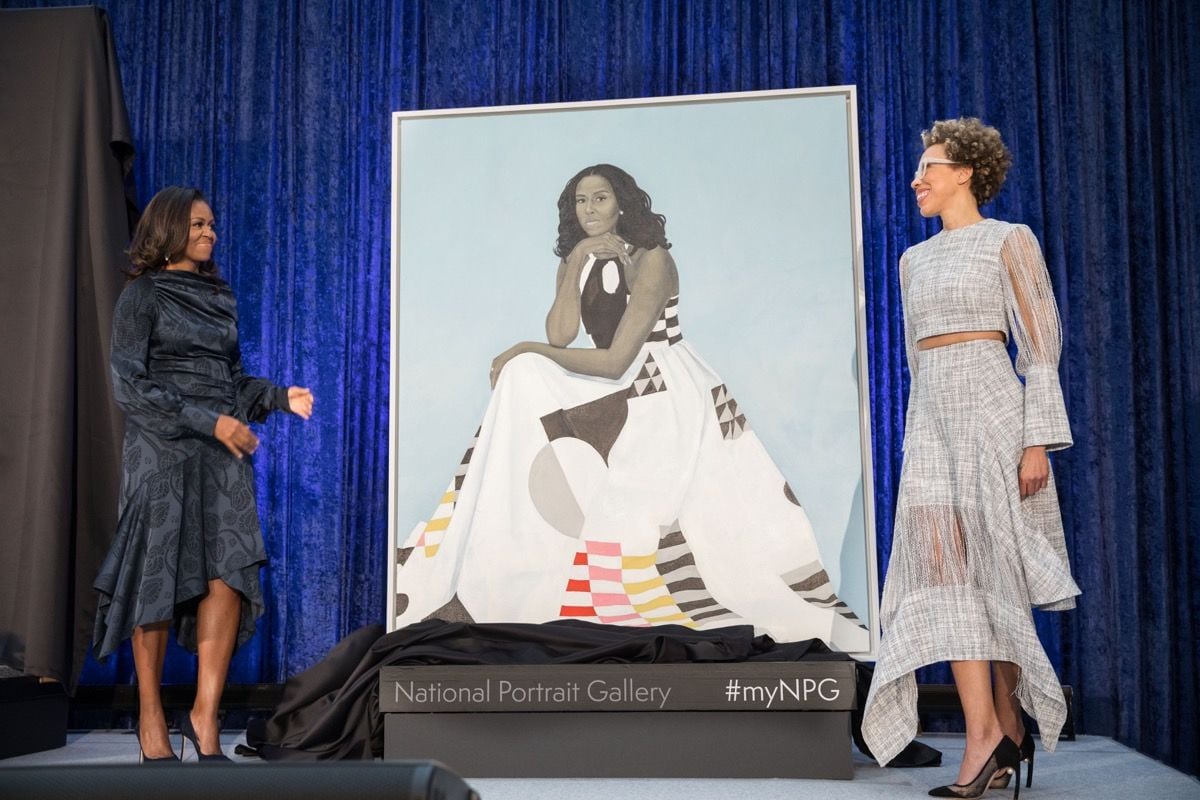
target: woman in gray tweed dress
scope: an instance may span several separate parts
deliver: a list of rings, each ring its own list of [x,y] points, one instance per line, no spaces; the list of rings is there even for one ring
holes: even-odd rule
[[[976,797],[1028,761],[1032,777],[1033,741],[1022,724],[1021,708],[1038,721],[1043,744],[1052,751],[1067,714],[1061,687],[1036,633],[1030,608],[1071,609],[1079,590],[1071,576],[1053,477],[1046,453],[1072,444],[1057,370],[1062,337],[1056,305],[1039,245],[1028,227],[984,218],[978,210],[1000,190],[1012,158],[997,131],[974,118],[940,121],[922,134],[925,149],[911,185],[922,217],[941,217],[942,231],[905,251],[899,264],[911,385],[891,559],[885,583],[881,616],[884,636],[864,714],[863,737],[879,762],[886,765],[917,732],[915,669],[934,662],[950,661],[966,720],[967,743],[956,783],[931,791],[934,796]],[[1010,334],[1018,347],[1015,371],[1005,344]]]
[[[115,399],[126,413],[122,489],[116,534],[94,586],[100,594],[93,647],[101,660],[131,636],[139,695],[138,740],[147,761],[175,761],[159,691],[169,625],[174,622],[180,643],[198,655],[197,690],[193,709],[179,718],[180,731],[191,740],[200,760],[221,762],[217,709],[233,650],[250,637],[264,608],[258,573],[266,558],[256,507],[253,469],[250,459],[259,442],[247,423],[260,422],[276,409],[309,418],[314,400],[308,388],[279,386],[243,372],[238,341],[236,301],[228,284],[218,277],[212,255],[216,239],[212,211],[199,190],[167,186],[151,200],[137,226],[129,252],[133,268],[114,312],[111,363]]]

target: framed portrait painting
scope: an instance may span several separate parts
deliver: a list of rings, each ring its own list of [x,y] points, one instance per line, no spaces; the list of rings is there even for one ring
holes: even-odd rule
[[[871,659],[879,639],[854,88],[828,88],[598,102],[396,113],[393,120],[392,299],[388,624],[391,630],[430,617],[481,622],[546,622],[565,619],[629,626],[681,625],[698,629],[748,624],[780,641],[820,638],[838,650]]]

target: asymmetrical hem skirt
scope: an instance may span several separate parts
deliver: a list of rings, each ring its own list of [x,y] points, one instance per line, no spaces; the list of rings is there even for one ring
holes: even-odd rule
[[[125,439],[123,488],[116,534],[93,586],[100,594],[92,646],[97,659],[105,659],[139,626],[168,621],[175,625],[178,643],[195,653],[197,604],[208,593],[208,582],[219,578],[241,595],[238,647],[251,637],[264,608],[259,570],[267,561],[255,502],[253,469],[249,457],[237,460],[216,440],[194,438],[168,439],[130,425]]]
[[[1022,501],[1017,470],[1023,451],[1023,389],[1002,342],[978,340],[918,352],[918,374],[909,403],[915,404],[906,435],[891,554],[881,606],[882,644],[864,714],[863,737],[880,764],[887,764],[917,733],[915,669],[937,662],[964,660],[1008,661],[1021,668],[1017,694],[1021,706],[1038,722],[1044,746],[1053,751],[1067,713],[1061,686],[1035,631],[1031,607],[1056,610],[1072,609],[1079,590],[1070,574],[1053,472],[1045,489]]]

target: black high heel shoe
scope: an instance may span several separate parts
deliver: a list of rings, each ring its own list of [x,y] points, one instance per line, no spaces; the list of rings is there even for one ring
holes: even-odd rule
[[[1031,734],[1027,728],[1019,746],[1022,762],[1028,762],[1026,781],[1026,788],[1031,787],[1033,770],[1033,763],[1035,751],[1035,745]],[[1011,780],[1011,775],[1007,774],[1002,777],[998,777],[992,780],[989,788],[1007,788]]]
[[[179,723],[181,738],[181,757],[184,752],[184,740],[190,741],[200,762],[230,762],[231,760],[219,750],[214,754],[206,754],[201,750],[196,732],[190,718],[190,713],[184,711]]]
[[[1003,737],[983,767],[973,780],[966,784],[951,784],[931,789],[929,795],[935,797],[980,798],[989,788],[993,780],[1011,772],[1016,774],[1016,784],[1014,792],[1014,800],[1019,799],[1021,762],[1021,750],[1007,735]]]
[[[1032,783],[1033,765],[1035,750],[1034,742],[1031,734],[1027,729],[1019,747],[1022,761],[1027,761],[1028,765],[1026,783],[1026,788],[1030,788]]]
[[[173,750],[169,756],[155,757],[147,757],[141,744],[140,735],[140,723],[135,723],[135,733],[139,746],[139,764],[148,765],[162,765],[174,762],[178,763],[180,760]]]

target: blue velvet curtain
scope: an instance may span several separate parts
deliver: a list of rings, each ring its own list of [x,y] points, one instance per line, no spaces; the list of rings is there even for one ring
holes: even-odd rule
[[[1077,445],[1055,459],[1073,564],[1084,594],[1078,611],[1039,617],[1039,630],[1062,679],[1076,688],[1078,728],[1111,736],[1191,772],[1200,771],[1195,709],[1200,705],[1200,619],[1192,607],[1200,586],[1200,318],[1196,187],[1200,181],[1200,9],[1188,0],[1032,0],[756,2],[441,0],[428,2],[107,0],[137,146],[136,182],[143,201],[165,183],[194,183],[209,192],[221,224],[220,265],[240,296],[244,357],[259,373],[311,386],[319,401],[313,422],[273,420],[264,429],[257,491],[272,563],[265,576],[270,611],[232,666],[233,682],[277,681],[315,662],[343,633],[383,617],[385,586],[389,228],[389,111],[848,84],[858,87],[876,504],[880,564],[887,568],[907,388],[896,271],[901,250],[936,230],[915,212],[907,182],[921,148],[917,134],[935,118],[976,114],[1001,128],[1016,158],[1008,184],[988,214],[1029,224],[1042,240],[1060,303],[1066,338],[1062,374]],[[128,653],[105,666],[89,664],[85,682],[130,681]],[[191,660],[172,650],[167,680],[192,680]],[[945,668],[932,668],[922,678],[948,682]],[[0,1],[1,6],[57,5],[50,3]]]

